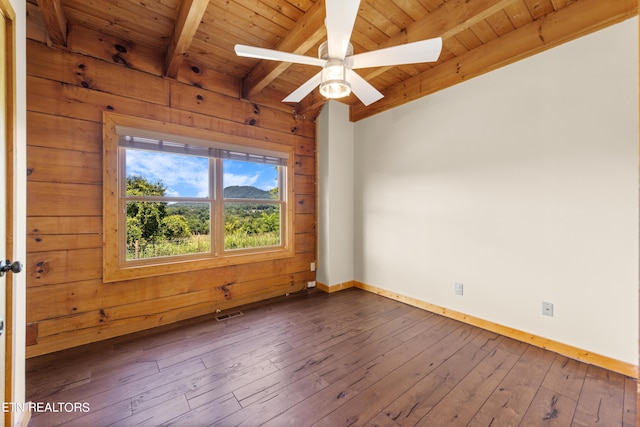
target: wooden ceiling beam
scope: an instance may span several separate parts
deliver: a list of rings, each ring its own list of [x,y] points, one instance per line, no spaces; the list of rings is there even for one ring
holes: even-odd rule
[[[436,37],[448,38],[453,36],[494,14],[498,12],[517,0],[449,0],[419,20],[408,26],[406,30],[389,39],[380,48],[395,46],[401,44],[423,40]]]
[[[38,5],[44,21],[49,38],[54,45],[67,46],[67,20],[63,9],[61,0],[38,0]]]
[[[324,25],[325,11],[325,4],[324,0],[317,0],[297,22],[295,26],[281,42],[276,49],[281,51],[304,55],[313,47],[322,41],[326,36],[326,29]],[[253,97],[289,68],[292,64],[284,62],[263,60],[246,76],[243,82],[243,98],[250,99]]]
[[[380,49],[428,39],[437,37],[441,37],[445,40],[476,24],[504,8],[516,0],[450,0],[412,24],[404,31],[395,35],[379,46]],[[366,80],[370,80],[392,68],[392,66],[375,68],[362,75]]]
[[[172,36],[165,54],[164,68],[166,76],[175,78],[184,59],[184,54],[188,51],[191,44],[209,3],[209,0],[183,0],[181,5]]]
[[[413,77],[386,90],[381,100],[367,107],[358,102],[350,106],[350,119],[355,122],[454,85],[551,48],[635,16],[638,12],[637,0],[617,0],[613,2],[604,2],[600,0],[577,0],[567,6],[548,15],[544,18],[533,22],[464,54]]]
[[[300,116],[307,118],[316,118],[323,105],[329,101],[321,95],[317,89],[313,91],[300,102],[296,106],[295,113]]]

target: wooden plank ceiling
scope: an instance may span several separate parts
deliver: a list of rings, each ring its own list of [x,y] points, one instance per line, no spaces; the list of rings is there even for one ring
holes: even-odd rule
[[[84,27],[130,43],[145,51],[154,52],[162,62],[164,75],[174,79],[185,65],[222,74],[237,80],[243,97],[255,103],[289,109],[307,117],[315,117],[325,101],[316,89],[299,104],[284,104],[280,101],[319,70],[315,67],[236,57],[233,47],[238,43],[317,57],[318,46],[326,39],[324,0],[29,0],[30,6],[41,14],[41,20],[51,45],[64,47],[75,28]],[[384,98],[366,108],[353,94],[341,101],[350,105],[351,119],[355,121],[421,97],[634,16],[637,12],[637,0],[362,0],[351,39],[355,54],[439,36],[443,37],[443,50],[438,62],[359,70],[360,74],[384,94]]]

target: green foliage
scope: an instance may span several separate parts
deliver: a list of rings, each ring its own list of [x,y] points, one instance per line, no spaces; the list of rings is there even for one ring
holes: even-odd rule
[[[226,233],[233,233],[240,232],[249,235],[270,232],[279,232],[280,228],[280,214],[278,205],[264,204],[253,204],[225,203],[225,229]]]
[[[139,241],[127,246],[127,260],[152,258],[166,256],[184,255],[201,253],[210,251],[211,243],[210,236],[195,235],[187,238],[166,240],[168,239],[159,239],[153,242]]]
[[[162,223],[162,230],[165,237],[170,238],[181,238],[190,237],[192,234],[186,219],[181,215],[170,215],[163,218]]]
[[[127,195],[140,196],[164,196],[166,192],[166,188],[163,183],[159,181],[154,183],[146,180],[146,178],[139,176],[130,176],[126,178],[127,191]]]
[[[157,236],[161,234],[161,224],[163,219],[166,215],[166,203],[162,202],[127,202],[127,231],[131,227],[140,230],[140,238],[148,240],[154,240]],[[153,183],[148,182],[145,178],[138,176],[127,177],[126,183],[127,189],[127,195],[142,196],[163,196],[167,190],[161,182]],[[137,234],[136,230],[133,234]]]
[[[127,242],[134,242],[140,240],[142,237],[142,231],[136,218],[127,217],[126,222],[127,238]]]
[[[234,233],[225,233],[225,250],[243,249],[272,246],[276,246],[280,244],[280,233],[245,234],[239,231]]]
[[[149,240],[154,240],[156,236],[161,235],[161,226],[162,220],[165,215],[163,203],[159,202],[129,202],[127,205],[127,216],[129,220],[133,220],[132,224],[140,230],[141,238]]]
[[[275,232],[279,231],[280,227],[280,218],[279,213],[275,212],[269,214],[264,212],[262,214],[262,219],[261,232]]]
[[[211,246],[210,231],[210,203],[173,203],[144,201],[144,202],[127,202],[127,259],[141,259],[157,257],[199,253],[209,251]],[[225,250],[273,246],[280,244],[280,216],[279,205],[267,203],[226,203],[224,208],[225,224]],[[127,182],[127,195],[163,196],[167,190],[162,182],[151,183],[142,177],[128,177]],[[229,198],[261,198],[267,200],[277,199],[277,190],[266,191],[251,187],[229,187],[231,196],[227,196],[227,188],[224,195]]]
[[[167,206],[167,215],[179,215],[185,218],[192,233],[193,234],[198,234],[205,235],[210,233],[210,209],[208,203],[178,203]]]
[[[225,203],[225,250],[252,248],[257,247],[274,246],[280,244],[280,214],[278,205],[266,204],[255,204]]]

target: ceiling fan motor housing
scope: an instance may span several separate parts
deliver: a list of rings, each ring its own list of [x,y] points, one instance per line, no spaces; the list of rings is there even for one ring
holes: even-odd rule
[[[328,41],[325,41],[319,46],[318,51],[318,57],[321,59],[325,59],[325,60],[329,59],[328,46]],[[350,43],[348,43],[347,51],[346,52],[345,57],[352,56],[353,54],[353,45]]]

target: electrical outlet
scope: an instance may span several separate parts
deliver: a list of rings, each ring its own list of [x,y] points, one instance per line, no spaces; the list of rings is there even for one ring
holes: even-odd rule
[[[310,281],[307,283],[307,287],[309,288],[313,288],[316,287],[316,281]]]
[[[454,291],[456,295],[463,295],[463,283],[455,283],[454,287]]]
[[[315,262],[311,262],[310,265],[310,270],[311,272],[315,272],[316,270],[316,264]]]
[[[553,304],[548,302],[542,302],[542,313],[543,315],[553,317]]]

